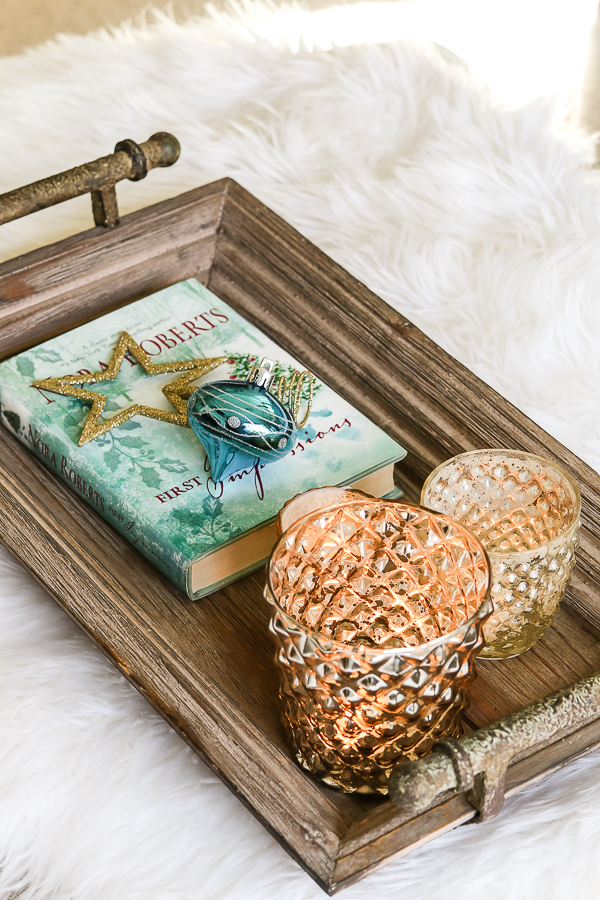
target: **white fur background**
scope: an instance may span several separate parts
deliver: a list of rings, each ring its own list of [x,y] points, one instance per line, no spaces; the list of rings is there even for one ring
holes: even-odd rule
[[[123,137],[143,141],[156,130],[173,130],[184,147],[179,164],[118,188],[122,213],[228,174],[235,178],[597,469],[600,465],[600,194],[597,179],[584,167],[589,145],[544,101],[506,112],[477,78],[429,45],[405,41],[338,46],[322,37],[322,19],[299,8],[278,12],[258,6],[234,14],[178,26],[166,20],[150,28],[62,40],[22,56],[0,61],[0,192],[107,153]],[[310,900],[324,895],[7,554],[0,551],[0,897],[32,900]],[[600,893],[600,755],[594,754],[507,803],[503,816],[485,825],[459,829],[345,891],[346,900],[430,900],[596,898]],[[83,198],[0,229],[0,256],[5,259],[91,226],[89,199]]]

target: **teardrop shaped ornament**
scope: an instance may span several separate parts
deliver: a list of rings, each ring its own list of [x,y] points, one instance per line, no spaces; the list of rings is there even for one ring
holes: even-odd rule
[[[284,457],[293,449],[296,438],[296,424],[290,412],[268,389],[273,379],[261,375],[262,365],[253,369],[247,381],[219,381],[206,384],[195,390],[188,402],[188,420],[191,428],[206,450],[211,469],[211,478],[216,482],[242,469],[250,469],[259,463],[264,464],[275,462]]]

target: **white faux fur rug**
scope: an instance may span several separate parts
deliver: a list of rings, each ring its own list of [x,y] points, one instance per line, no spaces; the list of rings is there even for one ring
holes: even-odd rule
[[[225,175],[232,175],[593,466],[600,467],[600,194],[572,132],[555,138],[552,109],[542,102],[506,113],[476,78],[430,46],[404,42],[316,47],[312,14],[255,7],[236,16],[178,26],[166,21],[149,30],[67,39],[0,64],[0,192],[104,154],[125,136],[141,141],[157,130],[170,130],[182,140],[182,159],[173,169],[152,172],[145,181],[118,187],[123,213]],[[315,900],[323,893],[3,550],[0,554],[0,897],[34,900]],[[595,754],[510,801],[500,819],[459,829],[345,891],[346,900],[430,900],[596,898],[600,892],[600,754]],[[88,197],[1,228],[0,253],[5,259],[91,225]]]

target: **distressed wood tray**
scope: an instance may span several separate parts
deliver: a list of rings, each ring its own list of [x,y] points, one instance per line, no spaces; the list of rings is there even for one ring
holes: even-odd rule
[[[425,476],[443,460],[463,450],[491,446],[519,448],[558,460],[580,484],[583,502],[581,549],[567,598],[547,636],[521,659],[478,662],[479,676],[472,689],[467,728],[476,730],[600,669],[600,480],[597,474],[233,181],[222,180],[125,217],[113,231],[99,227],[0,265],[0,355],[4,357],[168,285],[195,276],[405,446],[409,456],[397,469],[398,480],[409,498],[416,499]],[[393,858],[476,816],[464,792],[450,795],[419,816],[407,814],[387,800],[342,795],[309,779],[292,760],[280,727],[277,681],[261,574],[256,573],[194,605],[8,433],[0,430],[0,504],[3,542],[58,603],[325,890],[332,893]],[[505,790],[512,793],[600,744],[600,719],[576,719],[553,740],[541,743],[509,767]]]

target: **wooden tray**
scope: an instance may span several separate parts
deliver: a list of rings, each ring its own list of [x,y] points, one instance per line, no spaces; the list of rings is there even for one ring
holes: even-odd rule
[[[398,478],[408,497],[416,499],[425,476],[443,460],[461,451],[488,446],[519,448],[558,460],[580,484],[583,501],[581,547],[568,596],[546,638],[522,658],[500,662],[481,661],[471,695],[470,728],[481,727],[600,668],[599,476],[233,181],[223,180],[125,217],[115,230],[97,228],[0,265],[0,355],[7,356],[142,296],[194,275],[406,447],[409,457],[398,467]],[[0,431],[0,500],[4,543],[111,660],[252,811],[287,850],[326,891],[333,893],[398,855],[475,816],[475,810],[461,793],[412,819],[387,800],[343,795],[314,782],[292,761],[282,733],[267,609],[262,597],[263,576],[257,573],[194,605],[8,433]],[[600,722],[595,719],[510,766],[506,788],[510,794],[600,743]]]

